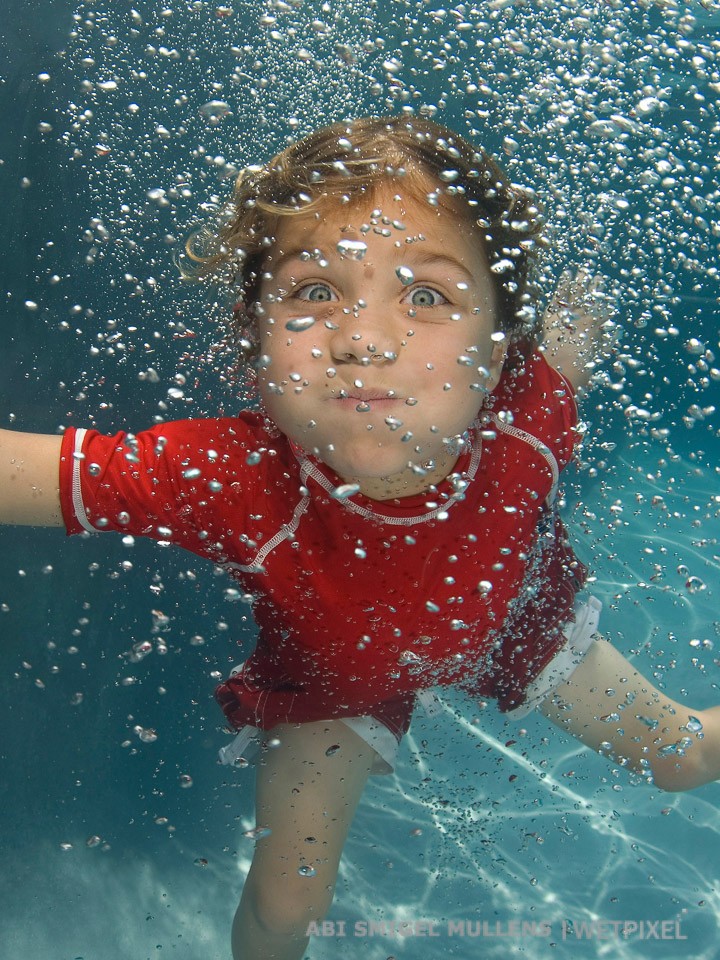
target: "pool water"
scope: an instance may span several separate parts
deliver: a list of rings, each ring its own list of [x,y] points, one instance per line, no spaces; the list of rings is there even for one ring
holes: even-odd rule
[[[546,292],[562,264],[583,260],[618,284],[623,335],[618,359],[582,406],[589,433],[579,464],[567,471],[565,513],[604,607],[602,630],[657,684],[698,710],[719,701],[717,588],[720,548],[718,385],[707,350],[718,354],[718,6],[713,3],[482,3],[447,8],[407,2],[381,10],[355,0],[319,10],[272,3],[127,5],[43,1],[32,11],[12,3],[3,39],[2,133],[4,338],[0,426],[49,432],[70,423],[110,430],[237,407],[238,399],[209,354],[221,308],[206,305],[206,293],[179,285],[173,259],[197,217],[226,194],[234,168],[268,157],[286,138],[344,114],[411,108],[481,134],[513,172],[549,199],[554,242],[544,265]],[[111,538],[65,539],[55,531],[6,528],[0,553],[3,857],[1,942],[7,956],[73,960],[136,960],[163,955],[227,959],[229,924],[251,855],[253,772],[219,767],[215,756],[226,735],[211,690],[253,635],[246,608],[226,600],[225,581],[193,556]],[[516,724],[451,692],[436,717],[416,716],[395,776],[371,781],[352,829],[328,926],[309,948],[308,957],[504,957],[715,958],[719,916],[717,784],[683,795],[662,794],[569,741],[537,715]],[[398,936],[362,924],[407,923]],[[612,931],[618,920],[639,925],[623,940]],[[147,640],[153,651],[140,659],[132,648]]]

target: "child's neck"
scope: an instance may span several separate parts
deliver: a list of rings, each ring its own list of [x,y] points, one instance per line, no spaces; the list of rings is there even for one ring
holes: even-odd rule
[[[450,454],[441,462],[437,462],[431,467],[425,468],[417,472],[410,467],[398,474],[387,477],[368,477],[347,479],[346,482],[356,482],[359,486],[359,492],[370,499],[378,501],[384,501],[419,495],[429,491],[444,480],[452,471],[457,459],[455,454]]]

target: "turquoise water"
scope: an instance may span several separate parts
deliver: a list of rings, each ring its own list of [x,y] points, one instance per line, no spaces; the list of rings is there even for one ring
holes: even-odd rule
[[[567,514],[606,608],[602,628],[654,681],[698,709],[718,701],[716,584],[720,557],[717,383],[690,339],[718,354],[718,62],[716,5],[484,3],[446,8],[400,2],[381,12],[364,3],[329,4],[327,11],[258,3],[218,4],[138,5],[44,3],[30,13],[18,4],[5,29],[2,143],[4,348],[0,356],[0,425],[51,432],[66,423],[140,427],[159,415],[176,417],[236,408],[233,392],[202,357],[214,339],[216,310],[177,282],[172,257],[202,206],[225,194],[233,166],[265,158],[289,136],[346,113],[412,107],[481,135],[521,179],[549,198],[555,231],[545,268],[548,278],[566,262],[587,259],[620,286],[621,362],[584,405],[590,429],[582,466],[569,474]],[[224,600],[224,582],[189,555],[102,538],[66,541],[56,531],[5,530],[0,563],[3,807],[0,941],[7,956],[116,960],[164,955],[225,959],[230,920],[251,854],[252,771],[226,771],[214,762],[223,724],[211,697],[215,675],[237,659],[236,637],[253,638],[243,607]],[[347,935],[317,938],[309,957],[461,956],[716,957],[719,913],[716,784],[682,796],[661,794],[570,743],[537,716],[517,727],[450,694],[439,718],[416,717],[395,777],[372,781],[353,827],[331,917]],[[575,938],[562,924],[617,920],[678,922],[685,940]],[[356,921],[433,921],[443,937],[354,937]],[[490,923],[482,939],[447,935],[449,921]],[[156,650],[137,663],[127,653],[141,640],[152,640]],[[511,935],[511,922],[542,925],[547,933]],[[229,115],[207,114],[212,100],[228,103]],[[154,743],[141,740],[134,728],[158,731]]]

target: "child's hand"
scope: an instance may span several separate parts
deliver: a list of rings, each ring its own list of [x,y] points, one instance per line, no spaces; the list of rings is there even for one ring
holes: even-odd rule
[[[604,277],[592,275],[588,270],[580,267],[574,275],[570,270],[564,271],[545,314],[542,347],[549,362],[568,379],[576,391],[587,386],[598,366],[613,354],[620,329],[613,319],[617,312],[613,297],[606,293]]]

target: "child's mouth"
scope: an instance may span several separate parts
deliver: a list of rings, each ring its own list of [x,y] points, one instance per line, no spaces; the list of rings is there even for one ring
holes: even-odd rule
[[[379,410],[395,405],[403,400],[392,390],[359,390],[355,388],[351,390],[341,390],[338,395],[330,398],[342,406],[351,408],[359,412],[368,412],[374,409]]]

